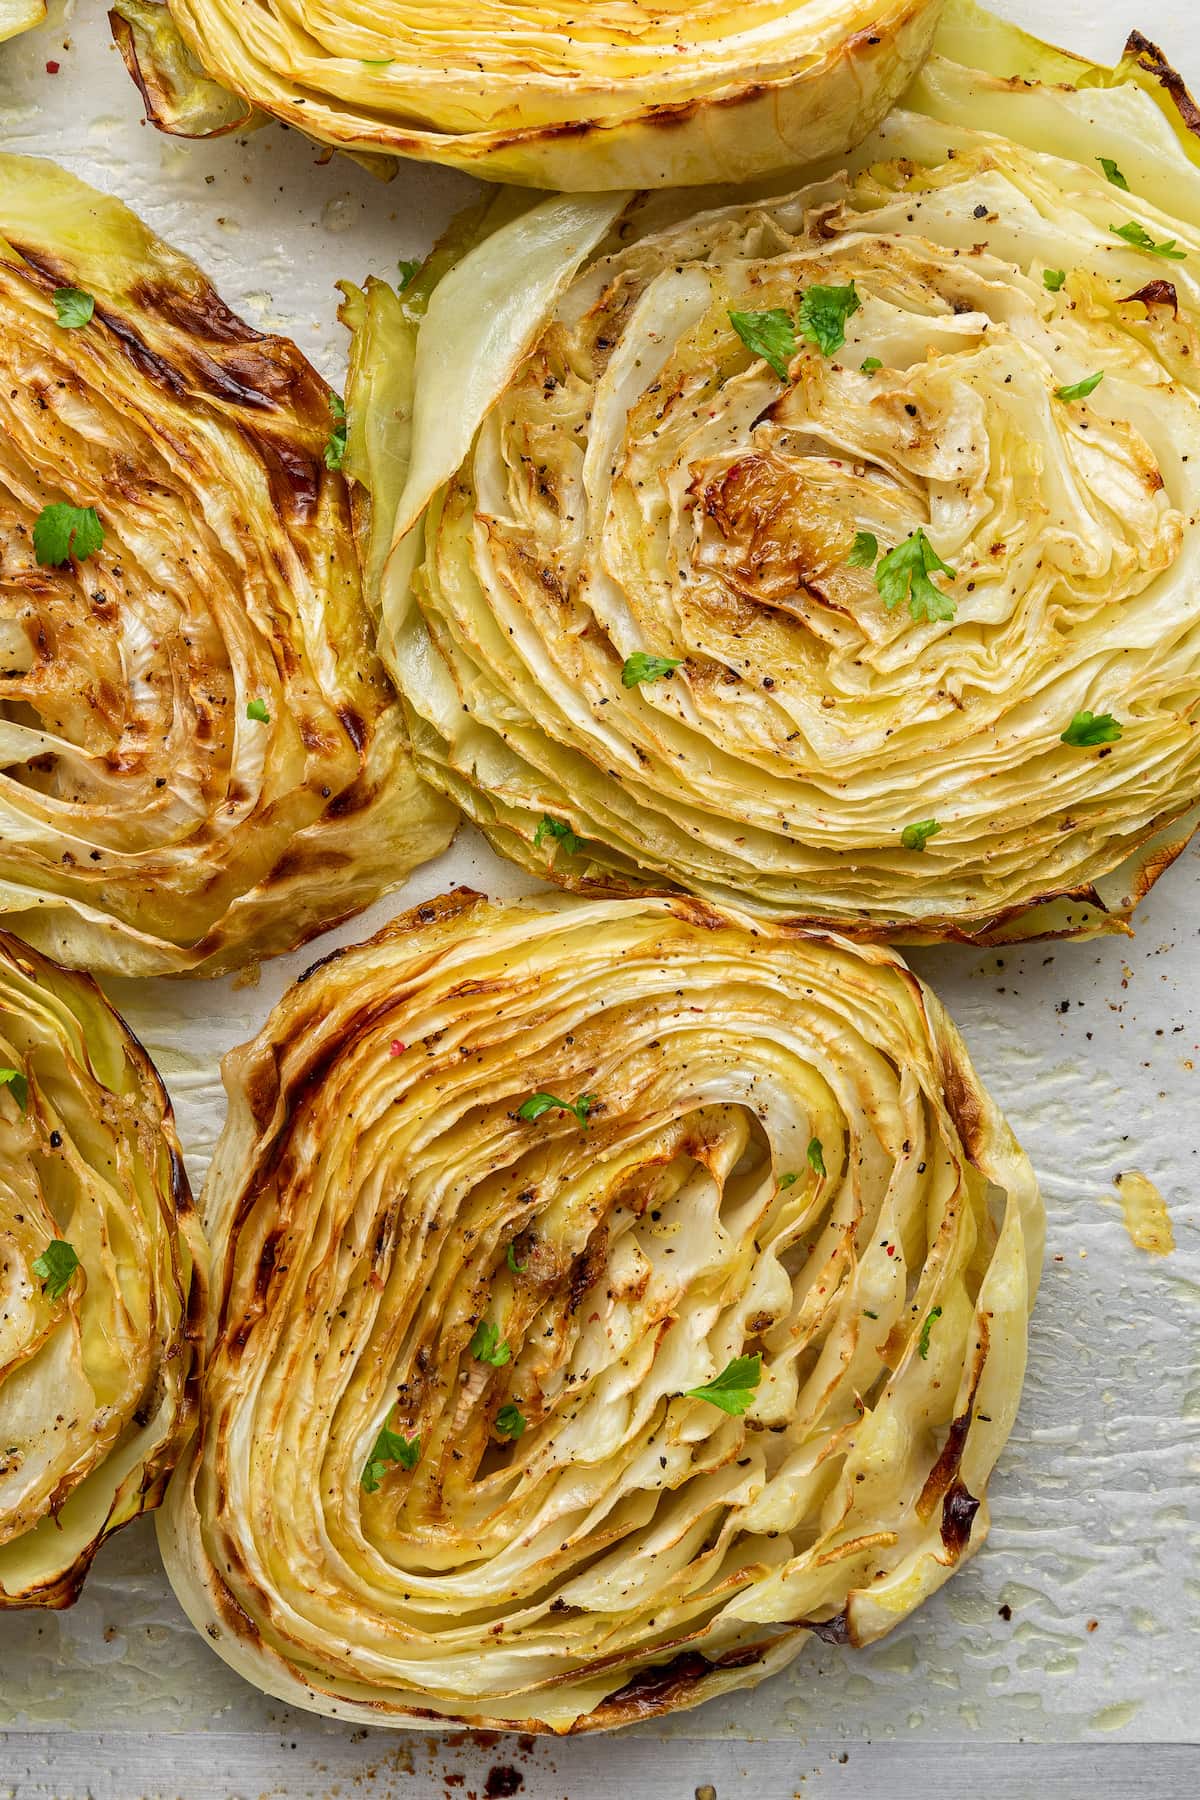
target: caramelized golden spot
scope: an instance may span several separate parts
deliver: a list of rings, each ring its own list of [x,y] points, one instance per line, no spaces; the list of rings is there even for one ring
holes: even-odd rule
[[[780,607],[800,598],[808,599],[815,585],[844,564],[855,537],[850,524],[829,515],[826,496],[818,496],[798,466],[776,456],[752,451],[710,477],[700,474],[693,485],[704,522],[698,560],[744,597],[761,605]]]

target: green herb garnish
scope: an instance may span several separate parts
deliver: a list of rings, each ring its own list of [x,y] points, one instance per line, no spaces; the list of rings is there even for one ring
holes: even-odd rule
[[[583,847],[583,840],[576,835],[565,822],[555,819],[548,815],[543,815],[535,831],[533,847],[539,849],[547,837],[555,840],[556,847],[559,843],[570,854],[577,854]]]
[[[506,1438],[517,1439],[523,1434],[527,1426],[527,1420],[514,1404],[506,1404],[497,1413],[495,1422],[497,1430]]]
[[[329,395],[329,407],[332,424],[331,430],[324,449],[324,460],[328,469],[335,471],[341,470],[347,445],[347,418],[346,409],[343,399],[335,393]]]
[[[0,1069],[0,1084],[8,1087],[21,1111],[26,1112],[28,1099],[28,1079],[22,1071],[5,1067]]]
[[[812,285],[803,292],[799,312],[799,330],[804,339],[816,345],[827,357],[833,354],[845,344],[845,324],[849,317],[861,308],[861,302],[852,279],[847,286]]]
[[[254,722],[270,723],[270,714],[265,701],[260,698],[254,698],[249,701],[246,708],[246,717]]]
[[[955,601],[935,585],[931,578],[933,572],[941,572],[953,578],[956,572],[938,557],[922,529],[918,528],[911,536],[883,557],[875,572],[876,586],[889,611],[906,598],[913,621],[953,620],[956,612]]]
[[[1103,370],[1074,383],[1057,387],[1054,392],[1059,400],[1069,402],[1085,398],[1093,392],[1103,379]]]
[[[1129,191],[1128,182],[1116,162],[1109,158],[1101,156],[1096,159],[1099,163],[1108,181],[1113,185],[1124,191]]]
[[[70,286],[55,289],[53,296],[58,325],[65,329],[78,329],[89,323],[94,315],[95,305],[94,297],[86,291]]]
[[[1076,713],[1067,728],[1060,736],[1060,741],[1073,747],[1094,747],[1117,741],[1122,736],[1123,726],[1109,713],[1096,715],[1086,710]]]
[[[815,1136],[810,1140],[807,1150],[807,1159],[810,1166],[815,1173],[822,1178],[826,1177],[827,1173],[823,1155],[823,1146],[820,1140]]]
[[[1140,222],[1131,221],[1121,226],[1110,225],[1111,232],[1134,247],[1173,261],[1185,260],[1187,253],[1177,248],[1175,239],[1156,242]]]
[[[574,1114],[581,1125],[586,1125],[589,1113],[596,1102],[597,1096],[593,1094],[582,1094],[573,1102],[562,1100],[548,1093],[539,1091],[528,1098],[517,1110],[517,1118],[527,1122],[534,1122],[549,1111],[555,1109]]]
[[[796,352],[795,328],[791,316],[781,308],[762,311],[730,311],[728,316],[731,324],[748,349],[765,360],[781,380],[788,380],[788,361]]]
[[[471,1354],[478,1360],[493,1367],[500,1367],[510,1361],[511,1349],[507,1342],[500,1338],[497,1326],[482,1319],[477,1325],[469,1346]]]
[[[920,852],[924,850],[929,839],[941,831],[941,823],[934,819],[929,819],[906,825],[901,834],[901,845],[906,849]]]
[[[33,524],[33,543],[37,562],[43,566],[61,566],[73,558],[79,563],[101,548],[106,534],[94,508],[80,508],[64,503],[55,503],[43,508]]]
[[[528,1263],[517,1263],[514,1243],[510,1241],[506,1248],[506,1264],[510,1271],[516,1274],[524,1273],[528,1268]]]
[[[930,1334],[936,1320],[942,1316],[942,1306],[935,1306],[929,1313],[924,1321],[918,1344],[918,1354],[922,1360],[927,1359],[929,1347]]]
[[[653,655],[643,652],[636,652],[625,661],[622,670],[622,685],[628,689],[669,676],[679,667],[682,660]]]
[[[33,1273],[41,1279],[44,1293],[51,1299],[57,1299],[64,1293],[79,1266],[79,1259],[73,1246],[68,1241],[55,1239],[50,1242],[45,1249],[32,1263]]]
[[[744,1414],[761,1379],[762,1370],[760,1353],[749,1356],[741,1356],[734,1359],[708,1384],[685,1392],[685,1397],[702,1399],[734,1416]]]
[[[1065,283],[1067,272],[1062,269],[1044,269],[1042,278],[1045,288],[1053,293],[1061,290]]]
[[[380,1432],[360,1478],[362,1488],[370,1494],[377,1491],[390,1463],[399,1465],[409,1471],[415,1468],[421,1454],[421,1443],[419,1435],[410,1440],[384,1426]]]
[[[847,566],[855,568],[869,568],[874,566],[878,556],[878,543],[875,535],[870,532],[861,530],[856,533],[853,545],[846,559]]]

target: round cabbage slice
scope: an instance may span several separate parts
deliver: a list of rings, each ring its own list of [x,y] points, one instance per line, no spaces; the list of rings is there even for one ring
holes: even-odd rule
[[[1018,1408],[1044,1224],[1034,1176],[938,1002],[889,950],[773,927],[687,899],[487,902],[463,890],[401,917],[363,946],[330,957],[284,997],[258,1038],[226,1058],[229,1116],[205,1193],[206,1223],[223,1286],[214,1296],[200,1432],[170,1486],[158,1529],[169,1577],[191,1618],[234,1669],[287,1703],[374,1725],[444,1722],[558,1733],[616,1726],[752,1684],[794,1659],[813,1635],[863,1646],[894,1627],[978,1548],[988,1528],[987,1482]]]
[[[395,694],[379,662],[358,575],[347,481],[335,469],[343,435],[330,392],[291,342],[255,333],[226,308],[194,265],[155,237],[124,207],[46,161],[0,155],[0,918],[68,964],[132,974],[219,971],[290,947],[372,901],[449,840],[453,812],[416,779]]]
[[[1115,930],[1189,838],[1200,793],[1200,177],[1191,103],[1153,50],[1136,44],[1118,71],[1095,70],[958,6],[907,99],[849,161],[785,195],[555,197],[529,209],[509,194],[442,248],[404,296],[372,285],[346,315],[361,328],[352,401],[396,452],[375,457],[375,499],[395,520],[393,551],[370,571],[383,605],[383,648],[405,696],[420,767],[526,870],[581,891],[676,887],[762,913],[877,937],[984,940]]]
[[[170,1104],[151,1062],[89,976],[68,971],[0,931],[0,1392],[0,1608],[71,1605],[104,1538],[159,1503],[171,1468],[194,1422],[202,1344],[206,1253],[181,1159]]]
[[[325,6],[215,0],[117,0],[109,22],[154,124],[177,135],[206,136],[245,128],[269,115],[378,166],[383,155],[439,162],[488,179],[581,191],[741,180],[848,149],[872,127],[904,88],[927,51],[941,0],[560,0],[528,7],[509,0],[396,0],[368,9],[344,0]]]

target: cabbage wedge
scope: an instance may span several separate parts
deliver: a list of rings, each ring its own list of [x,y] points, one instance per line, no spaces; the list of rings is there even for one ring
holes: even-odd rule
[[[584,6],[548,0],[531,7],[504,0],[389,0],[369,10],[345,0],[326,6],[210,0],[115,0],[111,28],[154,124],[173,134],[202,137],[241,129],[270,114],[316,139],[385,167],[394,155],[441,163],[490,180],[577,191],[742,180],[848,149],[878,121],[916,71],[929,44],[941,0],[634,0],[591,0]]]
[[[394,519],[391,548],[370,561],[384,652],[407,705],[419,767],[528,872],[584,892],[674,888],[874,939],[991,941],[1115,931],[1196,828],[1200,779],[1200,152],[1194,107],[1157,52],[1138,39],[1115,71],[1084,65],[971,8],[951,5],[923,74],[864,146],[787,194],[615,195],[520,204],[511,191],[461,229],[402,296],[371,282],[345,313],[356,333],[350,409],[375,434],[369,480],[379,513]]]
[[[89,976],[69,972],[0,931],[0,1288],[0,1608],[72,1604],[100,1545],[110,1533],[159,1502],[171,1468],[194,1423],[203,1335],[206,1253],[179,1151],[169,1101],[151,1062]]]
[[[326,461],[339,459],[334,397],[291,342],[253,332],[226,308],[193,264],[153,236],[127,209],[46,161],[0,155],[0,547],[0,920],[63,962],[133,975],[219,971],[289,948],[375,899],[448,842],[454,815],[414,774],[397,699],[379,662],[358,575],[348,483]]]
[[[462,890],[399,918],[364,945],[326,958],[284,997],[258,1038],[225,1059],[229,1112],[203,1202],[221,1289],[214,1293],[200,1427],[157,1522],[167,1572],[188,1615],[231,1667],[286,1703],[362,1723],[427,1728],[430,1721],[561,1734],[620,1726],[750,1685],[791,1662],[813,1635],[862,1646],[898,1625],[979,1546],[988,1528],[987,1483],[1017,1410],[1044,1230],[1033,1170],[975,1075],[958,1033],[930,993],[888,949],[770,926],[687,899],[491,902]]]

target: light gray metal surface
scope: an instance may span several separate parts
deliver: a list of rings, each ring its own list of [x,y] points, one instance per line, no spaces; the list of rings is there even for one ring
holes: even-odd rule
[[[1191,850],[1151,896],[1132,939],[1004,953],[927,952],[913,959],[952,1008],[980,1069],[1039,1167],[1050,1215],[1046,1276],[1033,1328],[1028,1386],[1018,1426],[992,1488],[993,1536],[978,1558],[890,1639],[862,1654],[817,1645],[785,1676],[750,1694],[619,1737],[553,1744],[365,1734],[285,1711],[239,1682],[188,1627],[168,1590],[145,1522],[106,1547],[76,1609],[57,1615],[6,1615],[0,1631],[0,1797],[111,1800],[277,1796],[484,1795],[515,1768],[532,1800],[610,1796],[828,1796],[866,1800],[877,1794],[1159,1796],[1192,1800],[1200,1791],[1200,1581],[1200,1208],[1195,1200],[1200,1111],[1200,853]],[[396,257],[418,253],[473,186],[461,177],[405,166],[389,185],[273,126],[245,141],[181,146],[140,124],[137,98],[108,43],[100,0],[86,0],[69,20],[59,6],[48,26],[0,49],[0,126],[5,146],[51,154],[130,202],[155,228],[198,257],[226,298],[255,323],[287,331],[334,378],[343,360],[333,279],[394,271]],[[256,1028],[288,979],[325,947],[363,935],[389,912],[461,880],[503,894],[522,882],[467,832],[399,898],[300,956],[265,967],[260,985],[113,983],[114,996],[159,1061],[175,1100],[193,1179],[199,1180],[221,1120],[216,1057]],[[1188,0],[1149,0],[1134,18],[1111,0],[1003,0],[1007,10],[1056,40],[1112,58],[1134,22],[1200,82],[1200,29]],[[1128,1169],[1144,1170],[1167,1196],[1178,1246],[1170,1258],[1151,1258],[1129,1241],[1113,1181]]]

